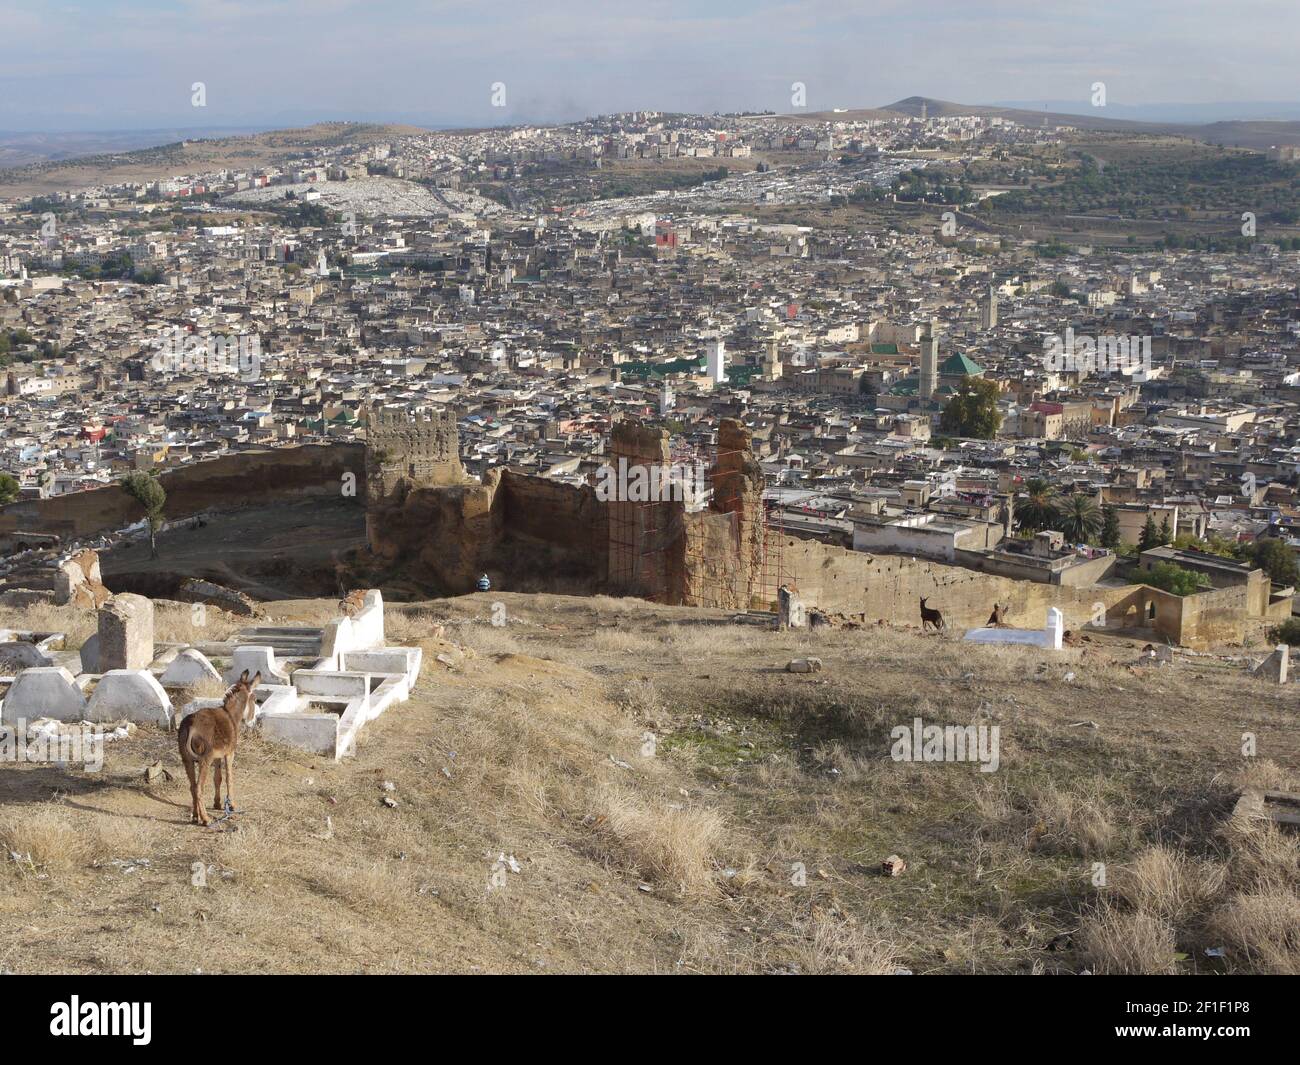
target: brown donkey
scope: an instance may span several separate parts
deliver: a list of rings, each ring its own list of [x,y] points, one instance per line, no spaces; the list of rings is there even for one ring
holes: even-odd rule
[[[214,765],[215,790],[212,808],[221,811],[221,788],[224,768],[227,801],[233,810],[233,762],[241,723],[253,723],[257,707],[254,692],[260,681],[260,671],[251,678],[245,669],[238,681],[226,691],[221,708],[204,708],[183,719],[178,731],[179,752],[190,782],[192,802],[192,821],[206,827],[211,822],[202,805],[201,793],[206,790],[209,765]]]

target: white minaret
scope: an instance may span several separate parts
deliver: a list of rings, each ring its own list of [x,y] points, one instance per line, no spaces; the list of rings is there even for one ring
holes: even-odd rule
[[[664,380],[661,387],[659,399],[659,413],[662,418],[666,416],[675,408],[675,395],[668,382]]]
[[[712,339],[705,342],[706,373],[709,378],[715,385],[725,383],[725,342],[720,339]]]
[[[325,250],[322,247],[318,252],[316,269],[319,276],[324,277],[328,276],[329,271],[327,258]]]

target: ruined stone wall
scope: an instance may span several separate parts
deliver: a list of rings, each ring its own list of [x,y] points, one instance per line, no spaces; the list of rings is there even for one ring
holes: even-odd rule
[[[866,618],[919,623],[919,599],[927,596],[929,606],[940,610],[949,626],[964,628],[983,626],[995,602],[1010,607],[1005,619],[1015,627],[1034,628],[1043,626],[1046,610],[1053,605],[1064,611],[1067,628],[1080,629],[1092,618],[1097,602],[1105,604],[1108,614],[1129,595],[1128,589],[1078,588],[1016,580],[926,560],[851,551],[843,548],[787,537],[782,547],[782,566],[806,603],[828,612],[865,613]]]
[[[168,520],[178,520],[209,510],[292,501],[313,496],[340,497],[345,473],[354,475],[358,499],[365,499],[364,448],[358,443],[338,443],[242,451],[163,471],[159,478],[167,494],[165,513]],[[143,519],[141,507],[116,485],[47,499],[15,503],[0,509],[0,534],[21,531],[50,533],[66,537],[86,537],[115,530]]]
[[[610,591],[616,594],[637,596],[668,604],[680,604],[683,600],[686,540],[684,504],[678,500],[643,502],[617,498],[598,502],[607,512],[607,578]],[[671,463],[668,430],[627,420],[614,423],[611,430],[608,464],[617,470],[623,461],[629,467],[666,470]]]
[[[1107,625],[1194,647],[1241,639],[1247,604],[1247,589],[1223,589],[1181,599],[1143,586],[1079,587],[1021,580],[928,560],[853,551],[762,529],[761,472],[752,459],[743,427],[725,422],[712,475],[713,496],[708,510],[688,514],[681,503],[602,502],[590,486],[576,487],[511,471],[494,472],[484,486],[443,486],[413,489],[403,498],[372,505],[377,554],[439,595],[472,591],[479,573],[487,572],[496,588],[520,591],[633,594],[663,602],[726,609],[773,609],[778,584],[792,583],[807,604],[832,613],[864,614],[866,619],[918,624],[921,596],[957,630],[984,625],[995,603],[1007,607],[1005,621],[1020,628],[1041,628],[1049,606],[1063,610],[1066,627],[1079,632],[1104,614]],[[668,464],[667,433],[624,422],[613,431],[611,463]]]
[[[495,589],[593,594],[605,587],[607,551],[606,513],[589,486],[577,487],[508,470],[490,472],[486,483],[414,488],[387,501],[370,503],[367,516],[372,529],[367,572],[390,573],[395,585],[412,594],[452,595],[473,591],[481,574],[487,573]]]
[[[439,408],[375,407],[367,411],[366,434],[367,483],[371,498],[383,500],[390,497],[404,485],[409,488],[462,483],[465,479],[458,452],[458,429],[453,411]]]
[[[1171,596],[1175,603],[1157,606],[1157,630],[1184,646],[1199,648],[1225,643],[1239,643],[1244,639],[1248,607],[1248,590],[1245,585],[1211,590],[1184,597]]]

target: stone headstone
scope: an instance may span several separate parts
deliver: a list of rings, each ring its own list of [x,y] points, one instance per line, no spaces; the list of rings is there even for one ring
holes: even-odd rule
[[[82,673],[99,673],[99,637],[97,633],[91,635],[83,644],[79,653]]]
[[[98,667],[100,673],[118,669],[146,669],[154,659],[154,610],[152,601],[145,597],[131,593],[122,593],[114,596],[100,608],[98,615],[99,656]]]
[[[804,628],[807,624],[807,618],[806,609],[797,592],[787,586],[782,586],[778,591],[778,629],[782,631],[793,628]]]
[[[1289,645],[1283,644],[1277,646],[1275,651],[1254,668],[1253,674],[1258,677],[1281,684],[1286,684],[1288,680],[1289,664]]]
[[[1063,645],[1064,623],[1064,614],[1059,608],[1053,607],[1047,611],[1046,625],[1044,630],[1045,640],[1045,646],[1055,650],[1061,650]]]

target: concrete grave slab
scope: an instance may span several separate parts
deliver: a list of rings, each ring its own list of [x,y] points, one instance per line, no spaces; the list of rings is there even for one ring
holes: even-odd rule
[[[69,671],[60,667],[34,667],[19,672],[0,706],[0,720],[7,724],[15,724],[19,719],[31,721],[45,716],[60,721],[80,721],[86,719],[86,697]]]
[[[1029,630],[1000,627],[979,628],[970,630],[963,637],[965,641],[993,644],[1016,644],[1034,646],[1052,650],[1061,650],[1063,646],[1064,624],[1064,615],[1057,607],[1048,608],[1045,628],[1041,630]]]
[[[205,655],[193,648],[185,648],[178,653],[167,666],[159,680],[163,686],[184,686],[196,684],[208,680],[222,680],[221,675]]]
[[[94,722],[126,720],[139,724],[150,723],[169,728],[172,720],[172,705],[169,697],[161,685],[148,670],[123,670],[109,670],[98,681],[85,712],[85,719]]]

